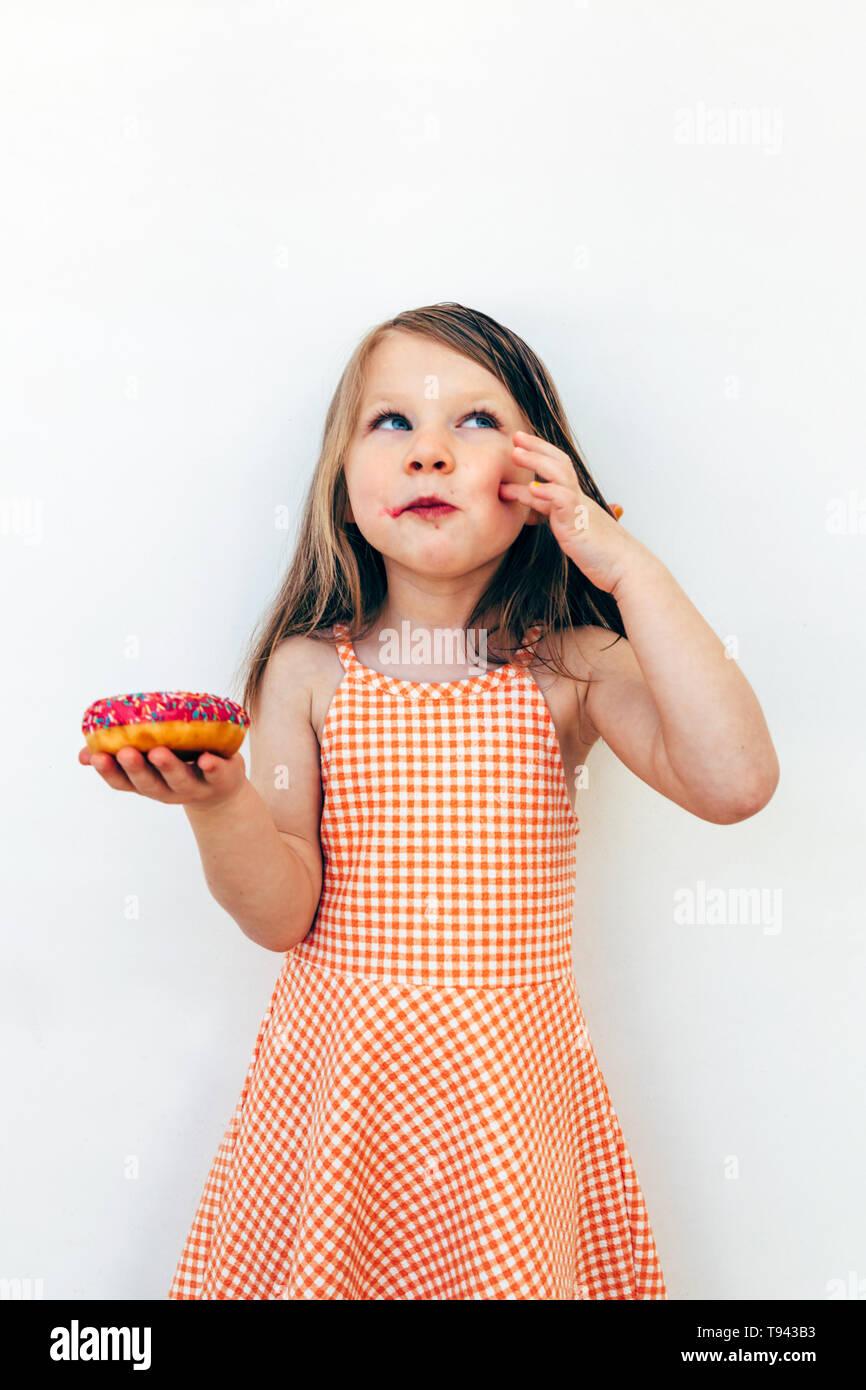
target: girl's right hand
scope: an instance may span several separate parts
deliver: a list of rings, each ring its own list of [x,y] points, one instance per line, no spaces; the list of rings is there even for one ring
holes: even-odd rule
[[[206,807],[224,804],[239,793],[246,779],[245,763],[239,751],[228,758],[208,752],[201,753],[194,764],[181,759],[167,747],[159,746],[150,750],[147,756],[131,746],[122,747],[115,756],[106,752],[92,754],[86,746],[79,751],[78,759],[81,764],[93,766],[107,784],[116,790],[136,792],[151,799],[167,804]]]

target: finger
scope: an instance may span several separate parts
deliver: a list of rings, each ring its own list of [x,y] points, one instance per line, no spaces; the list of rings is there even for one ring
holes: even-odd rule
[[[556,461],[549,456],[543,454],[539,451],[521,446],[515,446],[512,452],[513,462],[524,468],[528,468],[547,476],[556,473]]]
[[[136,790],[127,777],[123,769],[119,767],[113,755],[103,752],[91,754],[91,765],[109,786],[117,790],[134,792]]]
[[[91,750],[86,746],[85,746],[79,750],[78,760],[81,765],[90,765],[92,757]]]
[[[571,461],[563,451],[548,441],[525,431],[516,431],[513,438],[517,446],[527,448],[542,453],[546,453],[556,459],[564,460],[571,466]]]
[[[117,760],[136,790],[141,794],[158,799],[164,799],[171,790],[163,780],[157,768],[149,764],[142,752],[131,746],[125,746],[118,751]]]
[[[147,759],[151,769],[155,769],[164,782],[166,789],[176,794],[185,794],[201,783],[201,777],[196,773],[195,764],[187,762],[180,758],[170,749],[164,746],[157,746],[149,751]]]
[[[520,502],[530,506],[544,515],[548,515],[553,507],[558,504],[554,499],[539,495],[540,485],[538,489],[530,485],[509,483],[502,486],[509,488],[509,496],[504,500]],[[552,485],[544,484],[546,488]]]
[[[247,776],[245,762],[239,750],[230,755],[206,753],[199,763],[203,773],[205,782],[222,793],[230,790],[244,780]]]
[[[507,484],[509,490],[516,489],[527,501],[540,498],[553,500],[556,505],[564,506],[571,505],[578,505],[582,499],[579,493],[571,483],[563,483],[556,480],[540,480],[534,479],[525,484]]]
[[[569,515],[587,511],[587,503],[591,501],[582,494],[578,488],[571,484],[533,480],[527,486],[527,492],[530,498],[549,500],[553,508],[561,510]]]
[[[500,483],[500,500],[511,501],[527,504],[535,499],[537,489],[533,487],[530,493],[531,483],[520,483],[513,481]]]
[[[554,458],[537,450],[528,449],[518,446],[513,449],[513,461],[517,464],[532,470],[540,475],[545,481],[556,482],[573,486],[577,485],[576,474],[569,460],[561,454],[559,458]]]
[[[211,785],[219,785],[224,779],[232,759],[207,751],[200,756],[197,764],[203,775],[206,782]]]

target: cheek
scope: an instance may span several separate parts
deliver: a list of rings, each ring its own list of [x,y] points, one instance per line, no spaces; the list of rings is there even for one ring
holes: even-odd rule
[[[514,443],[510,436],[503,442],[501,448],[497,452],[495,461],[499,472],[500,481],[518,481],[523,470],[514,460]]]
[[[363,461],[356,461],[351,468],[345,469],[345,482],[353,508],[367,513],[378,510],[384,501],[377,490],[374,471],[365,467]]]
[[[357,518],[362,519],[365,524],[374,527],[381,521],[387,521],[390,515],[385,499],[372,493],[368,490],[361,489],[352,503],[353,510]]]
[[[531,473],[527,473],[509,460],[509,461],[497,469],[492,479],[490,487],[495,499],[499,501],[506,500],[499,497],[499,486],[504,483],[524,483],[533,477]]]

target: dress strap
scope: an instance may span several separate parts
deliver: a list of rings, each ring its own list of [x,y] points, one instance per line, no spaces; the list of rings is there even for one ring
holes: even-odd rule
[[[530,664],[534,656],[534,649],[542,631],[542,625],[536,623],[529,631],[527,641],[515,651],[512,660],[514,664],[525,666]]]
[[[334,624],[332,629],[338,656],[345,670],[349,671],[360,664],[354,650],[353,644],[349,638],[349,629],[347,624],[341,621]]]

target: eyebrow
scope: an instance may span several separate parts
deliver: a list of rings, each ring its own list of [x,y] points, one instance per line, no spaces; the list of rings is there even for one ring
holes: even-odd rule
[[[374,395],[365,395],[362,399],[362,408],[368,408],[374,404],[404,401],[408,399],[406,393],[399,391],[383,391]],[[483,388],[475,391],[471,390],[458,393],[455,398],[458,401],[476,401],[486,398],[493,400],[502,399],[502,391],[494,389]]]

